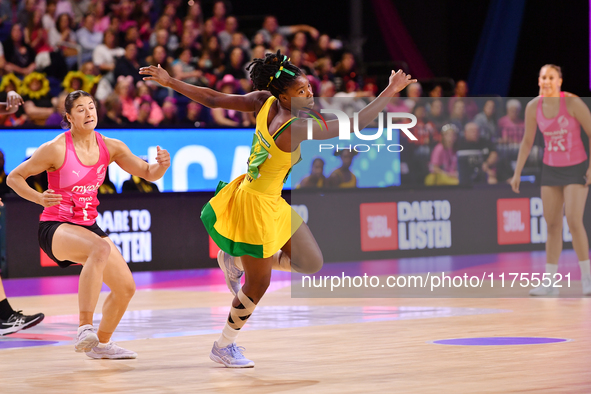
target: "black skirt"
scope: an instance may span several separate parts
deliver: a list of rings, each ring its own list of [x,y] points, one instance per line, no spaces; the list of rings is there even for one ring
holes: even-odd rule
[[[557,167],[544,164],[542,165],[541,184],[543,186],[564,186],[572,184],[577,184],[586,185],[586,173],[589,167],[589,162],[586,160],[578,164],[571,166]]]
[[[57,263],[60,267],[64,268],[77,263],[70,261],[61,261],[55,258],[52,252],[52,242],[54,234],[58,227],[63,224],[67,224],[76,225],[87,229],[103,238],[107,237],[107,235],[95,222],[92,226],[87,226],[71,223],[55,221],[41,221],[39,223],[38,238],[40,247],[47,255],[52,260]]]

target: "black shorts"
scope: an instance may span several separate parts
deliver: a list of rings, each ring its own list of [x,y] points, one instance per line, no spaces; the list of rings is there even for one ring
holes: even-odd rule
[[[47,255],[49,257],[61,267],[64,268],[77,263],[66,260],[67,261],[61,261],[55,258],[52,252],[52,242],[54,234],[58,227],[63,224],[67,224],[76,225],[87,229],[103,238],[108,237],[106,233],[95,223],[90,226],[86,226],[72,223],[55,221],[41,221],[39,223],[38,238],[40,247]]]
[[[578,164],[571,166],[557,167],[544,164],[542,166],[541,181],[541,186],[563,186],[573,184],[578,184],[585,185],[586,181],[585,177],[590,163],[586,160]]]

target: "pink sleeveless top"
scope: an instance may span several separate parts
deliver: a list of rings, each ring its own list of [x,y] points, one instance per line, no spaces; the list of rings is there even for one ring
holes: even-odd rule
[[[556,117],[549,119],[544,116],[542,106],[543,97],[538,101],[536,117],[537,123],[543,135],[545,143],[545,151],[543,159],[543,163],[549,166],[560,167],[570,166],[578,164],[586,160],[587,156],[581,138],[581,128],[579,122],[572,116],[568,112],[564,92],[560,92],[560,105],[558,114]]]
[[[89,226],[94,224],[99,203],[97,196],[99,187],[103,183],[110,160],[110,155],[102,136],[96,131],[95,135],[99,148],[99,158],[97,163],[91,166],[82,164],[76,154],[70,130],[64,133],[66,142],[66,151],[63,165],[56,171],[48,172],[48,187],[63,197],[60,204],[45,208],[41,216],[40,221],[59,221]]]

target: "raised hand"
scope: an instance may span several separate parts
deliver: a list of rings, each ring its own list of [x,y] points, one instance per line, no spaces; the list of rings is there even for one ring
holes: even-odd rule
[[[158,64],[157,67],[152,65],[145,67],[140,68],[139,73],[142,75],[149,75],[142,80],[149,81],[154,81],[158,83],[164,87],[168,87],[170,82],[171,78],[167,71]]]
[[[24,104],[24,102],[22,98],[19,94],[14,91],[10,91],[7,95],[6,104],[6,109],[9,110],[14,107],[17,107]]]
[[[170,156],[167,150],[163,149],[161,149],[158,145],[157,148],[157,153],[156,160],[158,164],[166,168],[170,167]]]
[[[54,190],[50,189],[49,189],[42,193],[39,203],[41,205],[44,207],[48,207],[56,205],[60,203],[62,199],[62,197],[60,194],[56,194]]]
[[[411,79],[411,75],[409,73],[408,75],[401,70],[399,70],[396,72],[392,71],[392,73],[389,79],[389,84],[387,88],[392,94],[397,93],[401,91],[410,84],[418,81],[415,79]]]

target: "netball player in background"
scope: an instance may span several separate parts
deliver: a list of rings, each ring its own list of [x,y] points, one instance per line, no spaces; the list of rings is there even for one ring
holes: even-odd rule
[[[129,268],[117,248],[96,223],[98,201],[97,192],[104,179],[109,163],[115,162],[128,173],[153,181],[161,178],[171,163],[168,151],[158,148],[157,163],[150,165],[132,153],[123,142],[105,137],[95,131],[98,119],[94,100],[91,95],[83,91],[74,91],[66,97],[64,122],[71,128],[38,148],[30,159],[21,164],[8,175],[9,186],[22,197],[45,207],[39,226],[39,244],[48,256],[62,267],[77,263],[83,265],[79,281],[79,298],[80,321],[75,347],[76,352],[85,352],[91,358],[119,359],[137,357],[136,353],[119,347],[110,340],[135,291],[135,284]],[[103,317],[97,332],[93,326],[93,316],[103,282],[112,290],[104,302],[102,311]],[[44,171],[48,173],[49,189],[43,193],[39,193],[28,186],[25,179]]]
[[[591,139],[591,114],[588,107],[578,96],[561,91],[562,75],[560,67],[550,64],[541,67],[538,81],[541,94],[528,103],[525,112],[525,132],[520,148],[515,173],[511,181],[512,191],[519,193],[521,172],[532,148],[537,126],[544,136],[545,146],[541,179],[541,195],[545,220],[547,225],[546,258],[546,272],[550,274],[553,283],[563,243],[563,211],[566,215],[567,223],[571,234],[573,247],[579,260],[582,278],[583,295],[591,295],[591,279],[588,238],[583,223],[583,215],[588,192],[588,187],[591,182],[591,164],[588,159],[581,138],[581,126]],[[531,290],[529,294],[533,296],[558,295],[559,288],[542,285]]]
[[[207,107],[256,113],[256,130],[248,163],[248,173],[240,176],[220,189],[202,210],[201,218],[209,234],[221,249],[217,260],[225,274],[228,286],[235,295],[227,322],[220,338],[214,343],[210,358],[214,361],[233,368],[254,367],[254,362],[245,358],[234,342],[239,332],[255,309],[270,283],[272,269],[305,273],[316,273],[323,265],[322,253],[308,227],[280,195],[283,185],[293,165],[300,160],[300,143],[307,139],[307,120],[297,120],[292,114],[292,104],[294,111],[313,104],[313,94],[307,77],[283,55],[278,52],[265,55],[265,59],[255,59],[249,66],[251,80],[258,91],[243,95],[231,95],[187,84],[173,78],[161,67],[151,66],[140,69],[140,74],[147,75],[144,80],[152,80],[172,89]],[[393,95],[415,81],[401,71],[390,75],[389,85],[379,97],[359,112],[359,130],[375,119]],[[326,139],[337,137],[339,133],[338,121],[328,121],[328,130],[321,130],[320,126],[313,124],[313,139]],[[240,278],[246,272],[245,285],[240,289]]]

